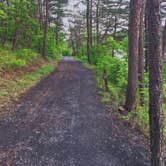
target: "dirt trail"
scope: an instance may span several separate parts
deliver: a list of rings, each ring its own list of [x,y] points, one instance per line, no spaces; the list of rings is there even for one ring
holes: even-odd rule
[[[126,127],[113,116],[111,117],[107,114],[96,92],[97,90],[92,72],[84,67],[80,62],[72,61],[64,61],[59,63],[57,71],[53,73],[48,77],[43,80],[26,94],[21,102],[17,106],[15,112],[4,119],[0,121],[0,166],[148,166],[149,164],[148,154],[145,149],[143,144],[144,138]]]

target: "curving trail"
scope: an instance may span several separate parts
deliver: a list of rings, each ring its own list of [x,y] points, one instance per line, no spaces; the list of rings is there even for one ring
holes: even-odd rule
[[[144,138],[133,130],[129,129],[119,121],[116,117],[108,115],[103,106],[98,95],[93,72],[87,69],[79,62],[67,59],[59,63],[57,71],[53,73],[42,81],[28,92],[17,106],[15,112],[4,119],[0,121],[0,166],[146,166],[150,165],[149,162],[148,154],[144,147]]]

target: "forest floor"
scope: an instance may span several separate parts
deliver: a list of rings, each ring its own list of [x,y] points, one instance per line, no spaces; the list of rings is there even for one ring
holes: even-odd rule
[[[13,111],[14,109],[10,108],[15,106],[16,102],[19,102],[20,99],[25,92],[29,89],[34,86],[42,79],[47,76],[56,69],[55,68],[57,61],[54,60],[50,61],[46,61],[40,60],[39,63],[27,65],[27,66],[23,68],[11,69],[10,70],[6,68],[0,68],[0,118],[1,118],[7,114],[8,114],[9,111]]]
[[[144,136],[136,130],[130,128],[125,123],[118,120],[116,115],[108,113],[101,102],[101,96],[99,96],[93,71],[85,68],[81,62],[69,60],[66,60],[59,63],[56,71],[41,81],[34,87],[29,90],[22,98],[20,102],[16,106],[14,111],[4,118],[0,119],[0,166],[146,166],[150,165],[149,159],[148,144]]]

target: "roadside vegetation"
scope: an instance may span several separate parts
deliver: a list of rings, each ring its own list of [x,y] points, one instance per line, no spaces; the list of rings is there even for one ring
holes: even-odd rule
[[[86,0],[86,26],[84,23],[84,17],[81,15],[75,18],[73,27],[70,30],[70,41],[73,51],[73,55],[79,57],[83,62],[87,63],[97,71],[99,85],[105,90],[104,94],[103,101],[112,105],[112,110],[120,113],[122,119],[129,122],[131,126],[139,128],[150,139],[151,161],[151,165],[154,166],[164,164],[163,139],[163,133],[165,141],[166,139],[166,127],[163,131],[163,126],[166,126],[166,122],[163,119],[163,113],[166,120],[166,104],[165,106],[166,96],[165,92],[166,88],[166,66],[164,54],[166,49],[166,42],[165,2],[157,0],[136,0],[118,1]],[[77,31],[81,33],[74,33]],[[166,148],[166,141],[164,142]]]
[[[163,123],[164,127],[165,150],[166,148],[166,64],[164,54],[166,50],[166,6],[165,1],[153,0],[116,0],[112,1],[98,0],[85,0],[73,5],[70,1],[66,0],[40,0],[36,1],[20,0],[2,0],[0,3],[0,99],[0,103],[4,108],[6,101],[14,99],[54,70],[57,62],[64,56],[71,55],[78,58],[83,62],[91,66],[97,73],[97,82],[102,90],[103,102],[112,107],[110,109],[119,114],[120,118],[130,123],[132,127],[135,127],[142,131],[146,136],[150,138],[151,162],[151,166],[163,166],[164,159],[163,152]],[[68,3],[72,6],[70,11],[68,8]],[[164,113],[165,121],[162,117]],[[68,19],[69,24],[65,23]]]
[[[149,138],[149,117],[148,112],[149,104],[148,106],[149,100],[149,77],[148,72],[145,72],[144,77],[145,75],[145,86],[143,91],[138,91],[137,98],[137,109],[128,113],[124,115],[123,105],[125,102],[125,97],[127,85],[128,58],[128,40],[127,36],[122,39],[124,40],[118,41],[115,40],[110,36],[107,41],[107,45],[98,45],[94,47],[91,52],[91,64],[89,65],[87,56],[86,55],[86,47],[81,49],[78,58],[89,67],[96,71],[97,75],[97,79],[98,85],[100,89],[100,93],[103,95],[102,100],[108,108],[107,110],[118,114],[121,119],[128,122],[130,126],[136,128],[142,132]],[[164,63],[164,92],[166,91],[166,63]],[[163,107],[165,119],[166,119],[166,94],[164,93],[164,98]],[[106,87],[104,79],[105,74],[104,73],[104,68],[106,71],[106,77],[108,80],[108,88]],[[166,121],[164,121],[164,125],[165,147],[166,149]],[[145,102],[141,103],[141,98],[143,96],[144,101]],[[114,50],[114,56],[111,55]]]
[[[66,41],[65,41],[63,32],[61,30],[63,25],[61,24],[62,20],[54,20],[57,18],[53,18],[51,13],[45,17],[46,13],[46,7],[48,7],[45,2],[25,1],[13,0],[11,1],[1,1],[0,4],[0,115],[9,112],[6,110],[11,110],[10,107],[14,102],[12,101],[17,101],[21,95],[38,82],[44,77],[48,75],[56,69],[56,65],[58,61],[62,59],[66,54],[70,54],[70,50]],[[61,5],[57,4],[52,4],[49,8],[54,7],[58,9],[58,13],[53,13],[57,15],[57,16],[62,15],[63,11]]]

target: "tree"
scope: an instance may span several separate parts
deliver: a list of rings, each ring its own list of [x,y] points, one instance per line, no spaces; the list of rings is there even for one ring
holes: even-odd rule
[[[126,97],[125,109],[128,111],[131,111],[136,109],[137,101],[137,95],[138,77],[138,52],[139,44],[138,46],[139,40],[139,31],[140,23],[141,11],[143,0],[131,0],[130,3],[130,10],[129,29],[129,51],[128,70],[128,83]]]
[[[50,1],[46,0],[45,5],[45,19],[44,30],[43,45],[42,57],[45,59],[46,59],[46,55],[47,51],[46,52],[47,48],[47,38],[48,28],[48,24],[49,10],[49,2]]]
[[[163,47],[163,56],[165,54],[166,44],[166,21],[165,19],[165,24],[163,30],[163,36],[162,40],[163,42],[162,41]]]
[[[140,104],[143,105],[144,103],[144,97],[143,93],[145,86],[144,76],[145,66],[145,61],[144,46],[144,33],[145,25],[144,27],[145,23],[144,25],[145,8],[146,0],[144,0],[142,4],[141,13],[140,23],[139,36],[139,53],[138,68],[138,79],[139,83],[140,99]]]
[[[163,111],[162,107],[163,97],[163,63],[162,46],[162,42],[161,23],[160,4],[161,0],[147,0],[147,18],[148,26],[147,33],[148,31],[147,38],[148,55],[149,59],[149,83],[150,81],[149,90],[150,97],[149,102],[149,108],[150,128],[150,138],[151,160],[151,166],[164,166],[163,155]]]
[[[100,0],[97,0],[96,7],[96,40],[97,46],[99,43],[99,21],[100,11],[99,13]]]
[[[91,28],[90,25],[91,27],[90,14],[91,16],[90,11],[91,7],[90,6],[90,2],[91,1],[87,0],[87,10],[86,8],[87,12],[86,14],[87,24],[87,51],[88,61],[90,65],[91,63]]]
[[[65,16],[65,11],[63,7],[68,3],[68,0],[55,0],[57,1],[51,0],[51,2],[49,4],[49,10],[50,14],[49,17],[50,24],[51,22],[53,26],[54,24],[55,37],[56,41],[56,45],[59,45],[60,39],[60,32],[62,31],[63,27],[63,19],[66,15]]]

